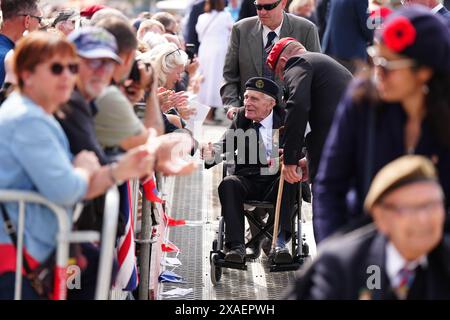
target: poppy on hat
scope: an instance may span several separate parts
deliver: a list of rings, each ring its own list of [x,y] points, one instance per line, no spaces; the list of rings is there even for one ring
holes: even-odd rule
[[[107,8],[106,6],[97,4],[98,5],[92,5],[87,7],[82,10],[81,9],[80,15],[83,17],[89,18],[90,19],[96,12],[101,10]]]
[[[277,64],[280,57],[282,53],[288,45],[294,42],[298,42],[295,38],[287,37],[288,38],[283,38],[278,41],[277,42],[272,48],[267,58],[266,63],[268,65],[271,70],[275,70]]]
[[[278,95],[280,91],[278,84],[271,80],[263,77],[253,77],[248,80],[245,85],[246,89],[251,90],[258,91],[268,95],[272,97],[277,101],[278,101]]]
[[[435,70],[440,70],[446,72],[450,72],[450,33],[449,28],[444,20],[438,15],[433,14],[430,10],[422,6],[416,6],[415,5],[402,8],[388,16],[382,29],[377,33],[377,37],[386,47],[394,52],[411,58],[422,65],[428,66]]]

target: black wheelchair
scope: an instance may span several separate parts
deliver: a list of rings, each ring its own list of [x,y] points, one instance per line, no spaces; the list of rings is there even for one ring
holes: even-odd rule
[[[292,233],[291,244],[292,262],[287,264],[276,264],[273,260],[269,258],[269,268],[270,272],[274,272],[291,271],[299,269],[310,257],[309,252],[309,247],[306,241],[306,237],[302,230],[302,213],[301,209],[302,201],[302,185],[300,182],[297,194],[297,200],[293,210],[295,211],[292,217],[291,227]],[[244,207],[244,215],[249,223],[253,224],[258,231],[245,243],[245,247],[247,248],[259,242],[264,236],[272,242],[273,235],[275,206],[272,202],[262,201],[254,201],[250,200],[245,202]],[[217,239],[214,239],[210,253],[210,273],[212,285],[216,285],[220,281],[222,274],[222,268],[226,268],[243,270],[247,270],[247,258],[245,258],[243,263],[234,263],[225,260],[224,244],[225,240],[225,221],[221,215],[217,235]],[[257,218],[254,214],[256,210],[266,210],[269,214],[269,218],[266,223]],[[223,161],[223,178],[232,171],[233,165]]]

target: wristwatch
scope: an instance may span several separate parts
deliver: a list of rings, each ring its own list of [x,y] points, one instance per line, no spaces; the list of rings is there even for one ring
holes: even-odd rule
[[[109,176],[111,180],[114,184],[118,186],[123,184],[125,182],[122,180],[120,180],[116,178],[114,174],[114,170],[117,166],[117,163],[113,163],[109,165]]]

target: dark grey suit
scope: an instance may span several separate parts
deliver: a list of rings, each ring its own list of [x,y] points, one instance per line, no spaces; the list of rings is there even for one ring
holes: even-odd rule
[[[287,294],[287,298],[292,299],[352,299],[395,300],[397,298],[392,289],[389,278],[386,272],[386,263],[385,250],[387,242],[387,238],[375,230],[374,225],[370,225],[343,236],[330,238],[321,244],[318,254],[313,263],[299,273],[295,285],[291,286]],[[416,275],[408,294],[407,299],[418,300],[450,299],[450,238],[444,237],[440,243],[427,256],[428,266],[416,271]],[[379,287],[369,289],[367,284],[375,284],[374,278],[368,279],[377,272],[379,276]],[[373,266],[379,267],[378,271],[374,271]]]
[[[263,43],[263,36],[262,38],[263,27],[258,17],[251,17],[238,22],[233,26],[223,72],[224,83],[220,90],[223,104],[238,107],[242,105],[243,96],[246,81],[252,77],[263,76]],[[295,38],[305,46],[308,51],[320,52],[320,45],[317,30],[314,24],[306,19],[289,14],[283,13],[284,18],[280,34],[280,38],[287,37],[291,37]],[[280,79],[274,79],[281,88],[282,84]]]

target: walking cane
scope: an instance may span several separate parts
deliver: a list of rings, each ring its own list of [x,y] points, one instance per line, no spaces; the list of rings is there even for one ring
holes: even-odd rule
[[[279,221],[281,204],[284,185],[283,164],[281,164],[281,168],[279,184],[277,198],[275,210],[274,225],[273,233],[272,248],[272,252],[274,252],[277,241],[278,235]]]

